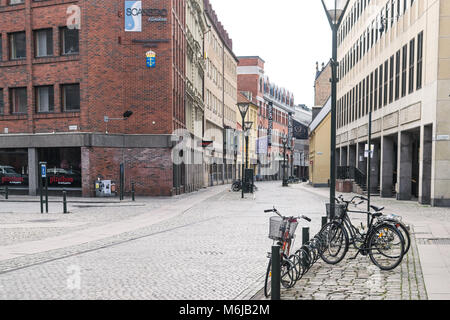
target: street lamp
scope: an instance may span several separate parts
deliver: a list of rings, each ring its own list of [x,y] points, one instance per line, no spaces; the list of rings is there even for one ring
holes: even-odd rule
[[[282,139],[283,149],[283,184],[282,182],[283,187],[289,186],[288,185],[288,181],[286,178],[286,151],[288,140],[286,136],[285,135]]]
[[[237,105],[242,118],[242,129],[243,133],[242,140],[242,144],[243,148],[245,144],[244,138],[245,139],[244,135],[245,131],[245,118],[249,108],[249,103],[247,102],[238,102]],[[244,198],[244,152],[242,152],[242,165],[241,178],[242,194],[242,198]]]
[[[336,116],[337,94],[337,68],[338,64],[337,59],[337,33],[349,3],[349,0],[321,0],[332,30],[332,57],[330,65],[332,69],[331,87],[331,144],[330,179],[330,218],[334,216],[335,210],[336,175]]]
[[[252,128],[253,122],[245,122],[245,130],[246,148],[246,162],[245,168],[248,169],[249,165],[248,157],[248,153],[249,137],[250,131]]]
[[[104,116],[104,121],[106,124],[106,134],[108,134],[108,123],[113,120],[128,120],[133,114],[133,112],[129,110],[125,112],[124,113],[122,118],[111,118],[108,116]]]

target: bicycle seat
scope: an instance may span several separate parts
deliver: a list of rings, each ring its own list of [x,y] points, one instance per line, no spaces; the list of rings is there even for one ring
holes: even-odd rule
[[[371,206],[371,207],[374,211],[379,212],[384,210],[384,207],[379,207],[372,205]]]

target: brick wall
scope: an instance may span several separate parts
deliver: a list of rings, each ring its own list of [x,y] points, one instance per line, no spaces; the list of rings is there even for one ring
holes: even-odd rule
[[[94,183],[99,176],[103,179],[116,181],[117,186],[119,186],[120,176],[120,164],[125,162],[125,193],[131,192],[131,183],[135,181],[135,187],[136,195],[157,196],[171,196],[173,183],[173,168],[171,160],[171,150],[159,148],[134,148],[130,149],[112,148],[82,148],[81,152],[82,162],[82,174],[83,196],[94,196],[95,192]]]

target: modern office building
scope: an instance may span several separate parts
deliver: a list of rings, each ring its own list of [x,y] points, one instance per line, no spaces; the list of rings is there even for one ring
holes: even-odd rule
[[[187,46],[185,32],[186,1],[163,0],[124,1],[120,0],[100,1],[66,1],[0,0],[0,166],[10,173],[2,175],[2,183],[25,193],[35,194],[38,183],[38,162],[47,161],[50,188],[56,190],[66,189],[87,196],[94,196],[95,180],[102,179],[119,181],[119,167],[123,162],[125,171],[125,191],[129,192],[131,183],[135,183],[137,194],[154,195],[171,195],[191,190],[188,172],[192,169],[189,164],[178,166],[173,161],[172,149],[179,141],[171,134],[177,129],[185,129],[190,122],[186,119],[185,95]]]
[[[371,124],[373,151],[370,171],[372,191],[380,191],[382,197],[396,196],[400,200],[416,199],[421,203],[436,206],[450,206],[450,123],[448,113],[450,109],[450,46],[448,40],[450,36],[450,2],[445,0],[351,0],[338,34],[338,50],[339,72],[337,118],[337,159],[341,166],[355,167],[367,175],[367,159],[364,154],[369,134],[369,113],[373,114]]]

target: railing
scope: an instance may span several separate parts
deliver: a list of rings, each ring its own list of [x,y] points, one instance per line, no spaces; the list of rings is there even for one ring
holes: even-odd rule
[[[357,184],[364,189],[366,186],[366,174],[359,169],[354,167],[348,166],[338,166],[337,169],[336,175],[337,179],[342,180],[354,180],[356,184]]]

